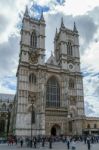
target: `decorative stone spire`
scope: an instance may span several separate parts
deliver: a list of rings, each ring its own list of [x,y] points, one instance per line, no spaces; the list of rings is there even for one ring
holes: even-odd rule
[[[74,26],[73,30],[74,32],[78,32],[76,26],[75,22],[74,21]]]
[[[51,58],[53,55],[53,51],[51,49]]]
[[[63,16],[61,19],[61,28],[65,28],[63,20]]]
[[[55,36],[57,36],[57,27],[56,30]]]
[[[40,19],[41,21],[45,21],[44,18],[43,13],[43,9],[41,13],[41,18]]]
[[[26,7],[25,11],[24,16],[29,17],[28,8],[27,4]]]

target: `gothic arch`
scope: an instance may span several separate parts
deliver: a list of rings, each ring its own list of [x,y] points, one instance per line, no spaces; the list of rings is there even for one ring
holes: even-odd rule
[[[72,56],[73,54],[73,42],[69,40],[67,43],[67,55]]]
[[[55,75],[53,74],[48,74],[47,79],[47,81],[51,78],[53,77],[54,78],[58,81],[59,86],[61,86],[60,81],[61,83],[61,80],[60,75],[59,77],[56,73]],[[46,83],[47,85],[47,82]]]
[[[58,81],[56,77],[55,76],[51,76],[47,81],[46,88],[46,106],[49,107],[60,107],[60,86]]]
[[[77,115],[77,111],[75,107],[71,107],[70,111],[70,115],[71,117],[75,117]]]
[[[74,89],[75,87],[75,83],[74,79],[70,78],[69,81],[69,88],[70,88]]]
[[[33,30],[30,36],[30,46],[33,48],[37,48],[37,34],[36,30]]]
[[[36,84],[36,75],[33,73],[32,72],[29,76],[29,83],[32,84]]]
[[[6,110],[7,107],[5,103],[3,103],[2,106],[2,110]]]
[[[58,124],[54,124],[51,128],[51,132],[50,130],[51,134],[51,135],[55,136],[59,136],[61,133],[61,126]]]

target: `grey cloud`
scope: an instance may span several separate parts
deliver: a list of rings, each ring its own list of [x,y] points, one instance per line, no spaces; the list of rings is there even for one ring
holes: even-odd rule
[[[99,16],[96,14],[99,14],[99,7],[95,7],[93,10],[88,12],[89,16],[92,17],[96,24],[99,24]]]
[[[88,102],[86,100],[85,105],[85,114],[89,116],[92,115],[96,114],[95,113],[95,111],[93,109],[93,105],[92,105]]]
[[[88,47],[90,43],[90,41],[91,43],[93,39],[95,34],[97,31],[98,27],[95,23],[93,19],[88,15],[82,15],[84,16],[79,16],[75,18],[77,22],[78,26],[78,28],[81,38],[83,38],[84,42],[82,46],[81,44],[81,49],[82,51]]]
[[[8,19],[4,16],[0,14],[0,33],[6,32],[5,31],[8,25],[8,21],[9,23]]]
[[[0,76],[7,75],[11,74],[13,69],[15,69],[17,65],[18,61],[19,46],[19,37],[13,35],[11,36],[10,36],[7,42],[0,44]]]

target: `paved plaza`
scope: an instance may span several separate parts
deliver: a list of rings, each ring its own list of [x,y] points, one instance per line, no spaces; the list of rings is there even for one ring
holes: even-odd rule
[[[20,149],[25,150],[29,150],[34,149],[36,148],[28,148],[24,145],[23,149],[22,147],[21,149],[20,145],[14,146],[16,145],[12,146],[8,146],[7,144],[0,144],[0,150],[20,150],[18,149],[22,150]],[[58,142],[54,143],[53,144],[53,148],[51,149],[56,150],[67,150],[67,146],[66,143]],[[81,143],[82,142],[77,142],[76,145],[76,150],[87,150],[87,144],[86,146],[83,142]],[[39,150],[49,150],[49,145],[47,144],[46,143],[45,147],[43,147],[40,145],[38,145],[36,149]],[[97,144],[91,144],[91,150],[99,150],[99,143]],[[71,148],[69,149],[71,150]]]

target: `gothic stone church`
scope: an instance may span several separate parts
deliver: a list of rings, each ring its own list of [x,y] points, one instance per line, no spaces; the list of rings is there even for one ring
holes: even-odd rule
[[[80,67],[79,42],[79,34],[76,27],[75,22],[74,25],[73,30],[66,28],[64,24],[63,19],[61,19],[60,27],[58,31],[56,30],[54,41],[54,54],[51,55],[45,63],[45,31],[46,23],[42,12],[40,19],[31,18],[28,13],[28,9],[26,8],[23,19],[22,24],[21,35],[20,50],[19,59],[19,63],[17,71],[17,78],[16,107],[17,105],[16,113],[16,117],[15,134],[18,136],[22,136],[41,135],[67,135],[82,134],[83,130],[84,110],[83,82]]]

